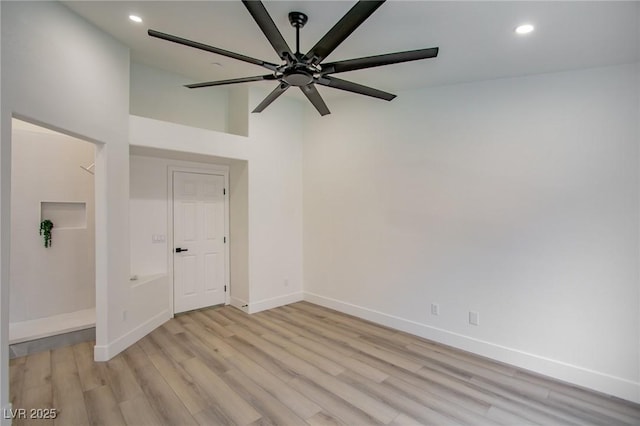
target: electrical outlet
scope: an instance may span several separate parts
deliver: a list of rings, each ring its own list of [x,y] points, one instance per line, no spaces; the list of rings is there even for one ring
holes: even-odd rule
[[[122,313],[122,319],[123,321],[127,321],[127,310],[123,310]]]
[[[284,286],[284,287],[288,287],[289,285],[289,280],[288,278],[284,278],[283,282]]]
[[[432,303],[431,306],[431,314],[437,316],[440,314],[440,309],[439,304],[435,303]]]
[[[479,313],[474,311],[470,311],[469,314],[469,324],[477,326],[479,325]]]

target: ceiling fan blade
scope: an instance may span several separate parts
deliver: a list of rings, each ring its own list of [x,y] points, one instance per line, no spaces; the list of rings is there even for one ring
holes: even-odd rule
[[[291,86],[283,81],[251,112],[256,113],[260,113],[275,100],[287,90]]]
[[[390,101],[394,99],[396,95],[373,88],[359,84],[329,76],[323,76],[316,80],[316,83],[326,86],[359,94]]]
[[[293,55],[288,45],[261,1],[253,0],[243,0],[242,2],[245,6],[256,22],[266,37],[281,59],[289,62],[293,59]]]
[[[191,89],[196,88],[208,87],[224,85],[240,83],[259,81],[268,80],[274,80],[277,78],[273,75],[270,74],[266,75],[233,79],[213,81],[200,83],[190,84],[183,86]]]
[[[438,47],[386,54],[366,57],[322,64],[322,75],[327,74],[338,73],[399,63],[437,57],[439,49]]]
[[[318,64],[325,58],[379,7],[383,4],[385,0],[377,1],[361,0],[348,11],[322,38],[305,56],[304,59],[314,64]]]
[[[321,96],[315,87],[313,83],[305,86],[300,86],[300,88],[305,95],[314,106],[320,114],[322,116],[330,114],[329,110]]]
[[[261,66],[274,71],[277,69],[278,65],[229,51],[204,44],[161,32],[150,29],[148,31],[148,35],[154,37],[202,50],[225,56],[242,61]]]

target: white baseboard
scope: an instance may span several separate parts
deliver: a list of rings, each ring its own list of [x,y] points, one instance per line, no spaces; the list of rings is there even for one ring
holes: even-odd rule
[[[640,404],[640,383],[544,357],[456,333],[349,303],[305,291],[304,300],[313,303],[399,330],[502,362],[583,387],[591,389]]]
[[[241,310],[246,313],[248,313],[248,302],[242,299],[238,298],[232,296],[231,298],[230,296],[230,305],[235,307]]]
[[[285,295],[250,303],[249,306],[248,313],[251,314],[266,310],[271,309],[293,303],[303,300],[303,292],[296,292]]]
[[[108,344],[94,347],[94,360],[98,362],[103,361],[108,361],[119,353],[135,343],[139,340],[171,318],[171,314],[168,309],[161,312],[137,327]]]
[[[0,425],[3,426],[10,426],[12,423],[12,414],[11,416],[12,410],[12,405],[13,404],[9,403],[2,407],[2,416],[0,416]]]

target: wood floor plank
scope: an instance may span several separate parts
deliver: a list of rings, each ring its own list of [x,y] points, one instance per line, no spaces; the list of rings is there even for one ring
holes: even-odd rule
[[[341,341],[337,341],[312,330],[305,328],[304,323],[297,319],[288,317],[277,310],[262,312],[266,316],[272,321],[278,324],[287,326],[297,334],[297,335],[308,339],[331,348],[341,354],[347,356],[353,355],[356,351],[346,343]]]
[[[182,362],[194,357],[194,354],[177,342],[174,335],[168,332],[167,328],[164,326],[160,326],[152,332],[149,336],[152,341],[163,351],[171,357],[177,362]]]
[[[287,363],[296,374],[310,379],[315,383],[342,398],[350,401],[351,404],[357,407],[382,423],[388,423],[399,414],[395,410],[383,403],[374,399],[355,388],[347,384],[324,372],[317,367],[258,336],[248,330],[236,325],[230,325],[229,327],[234,331],[235,335],[260,348],[273,357],[282,360]]]
[[[223,337],[216,335],[215,330],[211,329],[201,322],[197,321],[192,318],[180,317],[178,320],[184,328],[187,331],[196,337],[213,351],[219,353],[225,358],[231,356],[235,351]],[[232,335],[228,337],[234,337]]]
[[[270,332],[284,337],[290,339],[300,336],[289,328],[269,319],[269,318],[266,314],[267,311],[263,311],[253,315],[255,320],[259,321],[264,327],[270,330]]]
[[[213,331],[219,336],[223,338],[232,337],[233,333],[227,329],[224,325],[218,322],[210,316],[204,312],[198,311],[192,315],[192,319],[193,318],[209,328],[209,329]],[[218,317],[222,316],[218,314]]]
[[[234,330],[231,326],[243,326],[258,335],[266,334],[272,332],[268,328],[264,327],[261,323],[255,320],[238,309],[232,308],[218,311],[219,314],[224,316],[232,323],[225,326],[225,329],[232,331]]]
[[[10,360],[10,398],[15,408],[56,408],[59,414],[57,420],[16,419],[15,425],[33,424],[78,425],[90,424],[137,425],[241,425],[264,426],[297,425],[471,425],[640,426],[640,405],[571,385],[450,347],[306,302],[299,302],[249,316],[236,308],[219,306],[178,315],[108,362],[93,362],[94,341]]]
[[[208,403],[204,397],[204,393],[195,382],[192,377],[188,374],[180,364],[175,362],[162,352],[158,351],[148,355],[149,359],[172,389],[191,414],[194,415],[207,408]]]
[[[138,384],[130,368],[121,354],[106,363],[106,370],[107,380],[113,392],[116,399],[119,403],[132,399],[135,399],[142,394],[142,390]]]
[[[13,408],[19,408],[23,407],[21,400],[24,381],[26,359],[29,357],[21,357],[10,360],[10,401]]]
[[[218,376],[211,371],[203,362],[196,358],[192,358],[184,362],[183,366],[186,370],[213,402],[211,404],[217,405],[236,424],[247,425],[257,420],[262,416],[256,410],[235,391],[230,387]]]
[[[575,398],[559,392],[551,391],[548,398],[549,401],[556,401],[565,406],[573,407],[578,410],[594,414],[606,421],[611,423],[618,422],[622,424],[631,424],[634,422],[640,423],[640,418],[636,415],[630,415],[620,410],[613,409],[601,405],[589,403],[578,398]]]
[[[586,404],[612,411],[624,415],[640,424],[640,413],[636,404],[611,396],[582,389],[576,386],[554,380],[532,372],[517,370],[514,375],[516,378],[548,387],[550,390],[550,398],[558,396],[574,399],[576,404]]]
[[[94,362],[94,353],[93,348],[95,344],[94,342],[85,342],[73,346],[73,349],[79,375],[83,391],[87,391],[97,387],[107,385],[106,371],[106,367],[104,363],[98,363]]]
[[[261,336],[266,340],[279,346],[285,349],[290,353],[313,364],[318,368],[334,376],[339,374],[346,370],[344,367],[320,354],[314,352],[294,342],[274,334],[266,334]]]
[[[238,354],[228,360],[233,363],[237,370],[241,371],[248,375],[265,390],[288,407],[300,417],[304,419],[308,419],[321,411],[320,407],[312,401],[294,389],[286,385],[286,383],[273,374],[268,371],[260,364],[238,352]]]
[[[223,327],[234,322],[230,321],[225,317],[218,312],[222,311],[226,311],[230,306],[226,306],[224,307],[214,308],[203,311],[206,315],[212,319],[217,323],[223,326]]]
[[[349,425],[367,425],[384,424],[348,402],[305,378],[297,378],[291,381],[289,385],[312,400],[328,412],[337,418],[343,423]]]
[[[72,347],[67,347],[52,350],[52,379],[53,407],[56,408],[57,414],[53,424],[60,425],[84,425],[89,423],[89,419],[84,399],[83,391],[75,360],[74,352]]]
[[[390,426],[421,426],[426,424],[422,422],[412,418],[404,414],[400,413],[392,423],[390,423]],[[439,425],[448,425],[448,423],[439,423]]]
[[[237,336],[232,336],[226,340],[235,349],[260,365],[283,382],[287,383],[297,376],[294,370],[281,360],[276,359],[271,356],[260,349],[242,339]]]
[[[139,340],[136,344],[138,346],[148,355],[150,355],[157,352],[161,350],[159,346],[151,339],[150,335],[146,335],[146,336]]]
[[[19,424],[31,426],[32,425],[53,425],[53,419],[40,419],[35,416],[30,415],[32,409],[49,409],[53,408],[53,391],[51,381],[46,381],[48,382],[40,385],[31,386],[30,388],[24,388],[21,400],[23,406],[15,408],[25,408],[27,415]]]
[[[349,370],[354,371],[376,382],[381,382],[388,377],[388,374],[374,368],[367,364],[357,360],[349,356],[342,355],[341,353],[334,350],[330,346],[324,345],[304,337],[297,337],[293,339],[293,341],[303,347],[307,348],[312,351],[327,358]]]
[[[208,347],[197,339],[183,332],[176,334],[177,341],[186,349],[196,357],[203,362],[213,371],[217,374],[223,374],[231,368],[230,365],[226,359],[216,351]],[[180,362],[177,359],[176,362]]]
[[[234,423],[233,419],[216,404],[209,406],[205,409],[199,412],[194,416],[200,426],[221,425],[233,425]]]
[[[395,408],[401,413],[407,414],[414,420],[418,420],[426,424],[442,424],[451,425],[458,424],[455,420],[440,413],[408,397],[387,384],[374,382],[356,373],[350,372],[341,374],[340,378],[375,397],[379,398],[389,405]]]
[[[490,419],[483,414],[478,413],[472,408],[468,408],[457,401],[453,402],[448,398],[442,396],[435,392],[427,391],[423,388],[419,388],[402,380],[396,378],[392,376],[384,382],[400,393],[421,403],[433,410],[440,413],[447,413],[453,420],[462,424],[485,425],[497,425],[500,424]]]
[[[46,385],[50,385],[51,379],[51,351],[46,351],[38,353],[28,357],[24,367],[24,372],[23,393],[33,387],[40,387]]]
[[[134,373],[135,378],[146,397],[149,403],[163,423],[168,424],[193,425],[197,424],[197,422],[184,405],[170,386],[164,379],[160,373],[153,365],[147,356],[141,348],[137,346],[133,346],[123,352],[123,356]]]
[[[138,394],[135,398],[126,400],[119,403],[120,410],[127,425],[134,426],[155,426],[164,424],[150,404],[144,394]]]
[[[105,385],[96,387],[84,392],[84,397],[89,417],[89,424],[93,426],[104,425],[104,426],[115,425],[124,425],[125,421],[120,409],[111,389],[108,385]]]
[[[309,418],[305,421],[311,426],[335,426],[346,425],[335,417],[323,411],[324,412],[320,412]]]
[[[222,376],[223,380],[257,411],[266,419],[277,425],[297,425],[302,426],[307,424],[304,420],[288,407],[259,386],[244,374],[237,370],[230,370]]]

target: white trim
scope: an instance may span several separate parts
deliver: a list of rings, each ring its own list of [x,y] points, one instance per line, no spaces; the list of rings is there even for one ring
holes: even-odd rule
[[[95,150],[94,184],[95,188],[94,197],[95,254],[95,311],[96,345],[103,344],[108,344],[108,336],[107,332],[109,325],[108,305],[109,301],[109,270],[108,251],[109,245],[108,230],[108,190],[107,186],[108,148],[107,144],[96,143]]]
[[[248,313],[248,302],[242,299],[235,297],[232,296],[230,299],[230,304],[235,307],[243,311]]]
[[[95,320],[96,316],[94,307],[73,312],[55,315],[48,317],[41,318],[11,323],[9,325],[9,343],[10,345],[70,332],[82,330],[95,327]]]
[[[118,338],[109,344],[94,347],[94,360],[98,362],[103,361],[107,361],[119,353],[131,346],[171,318],[170,312],[168,310],[164,310],[144,323]]]
[[[225,305],[230,304],[231,285],[230,278],[230,257],[229,252],[230,248],[229,225],[229,197],[230,193],[229,182],[229,166],[214,164],[196,167],[173,165],[167,166],[167,231],[167,243],[168,255],[167,268],[168,270],[167,275],[169,283],[169,311],[172,319],[174,316],[174,258],[173,254],[174,246],[173,229],[174,225],[173,220],[173,176],[174,172],[178,172],[195,173],[213,175],[220,175],[224,177],[224,185],[226,192],[224,196],[225,208],[225,229],[224,233],[227,240],[225,247],[225,284],[227,288],[225,295]]]
[[[367,308],[309,292],[304,292],[304,300],[389,327],[489,358],[583,387],[591,389],[631,401],[640,404],[640,383],[574,365],[481,340]]]
[[[284,295],[266,299],[259,301],[250,303],[248,307],[248,313],[251,314],[289,304],[301,301],[304,299],[304,293],[301,292],[297,292]]]

